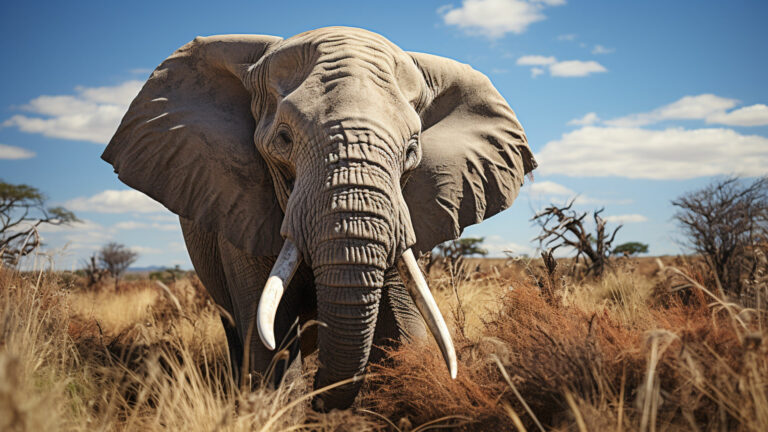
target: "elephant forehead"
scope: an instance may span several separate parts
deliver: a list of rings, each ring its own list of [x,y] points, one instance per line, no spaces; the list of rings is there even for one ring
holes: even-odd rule
[[[285,40],[270,53],[269,74],[274,86],[284,95],[294,90],[312,74],[317,78],[311,87],[316,92],[325,94],[340,86],[344,87],[368,87],[373,86],[395,92],[413,106],[420,97],[424,88],[422,75],[410,56],[381,35],[363,29],[347,27],[327,27],[306,32]]]

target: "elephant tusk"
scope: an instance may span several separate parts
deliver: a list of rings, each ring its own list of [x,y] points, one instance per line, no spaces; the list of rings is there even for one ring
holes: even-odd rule
[[[270,273],[261,295],[258,306],[257,313],[257,327],[260,338],[268,349],[273,350],[276,348],[274,329],[274,323],[276,314],[282,295],[302,260],[301,255],[293,242],[286,238],[284,244]]]
[[[453,343],[445,321],[441,314],[418,265],[411,249],[407,249],[397,263],[399,273],[416,305],[424,319],[430,331],[436,339],[448,368],[451,378],[455,380],[457,373],[457,359]]]

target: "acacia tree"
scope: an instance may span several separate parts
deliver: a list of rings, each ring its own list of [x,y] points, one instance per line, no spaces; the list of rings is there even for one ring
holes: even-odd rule
[[[613,255],[620,254],[627,256],[631,256],[639,254],[648,252],[648,244],[637,242],[627,242],[613,248],[611,252]]]
[[[24,184],[16,185],[0,181],[0,261],[8,265],[16,265],[20,257],[30,254],[41,245],[41,239],[37,229],[43,225],[64,225],[79,221],[74,214],[62,207],[45,207],[46,198],[38,189]]]
[[[425,265],[425,271],[427,274],[436,263],[441,262],[445,264],[454,264],[463,257],[468,257],[474,255],[486,256],[489,252],[481,247],[484,237],[477,238],[471,237],[467,237],[445,242],[437,246],[436,251],[431,253],[428,260]]]
[[[138,253],[132,251],[125,246],[115,242],[110,242],[99,251],[99,261],[102,267],[108,271],[115,281],[115,290],[117,290],[119,279],[122,274],[138,257]]]
[[[673,205],[679,209],[674,216],[687,239],[687,245],[694,251],[702,255],[713,272],[723,291],[740,297],[747,282],[753,279],[758,270],[759,255],[764,254],[768,248],[768,177],[761,177],[749,182],[732,176],[714,181],[701,189],[687,193],[672,201]]]
[[[564,246],[573,248],[576,252],[575,259],[577,263],[581,260],[585,266],[587,275],[601,276],[607,266],[612,244],[618,231],[623,225],[616,227],[610,235],[606,229],[606,222],[600,215],[605,209],[593,210],[592,214],[595,224],[595,234],[589,233],[584,225],[588,212],[579,213],[571,208],[574,203],[575,198],[564,206],[551,205],[535,215],[531,220],[537,222],[543,232],[533,240],[539,240],[541,249],[545,249],[552,253],[557,249]]]

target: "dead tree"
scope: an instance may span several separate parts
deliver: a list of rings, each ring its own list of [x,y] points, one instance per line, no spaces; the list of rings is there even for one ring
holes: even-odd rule
[[[595,235],[590,234],[584,224],[588,212],[581,213],[571,209],[575,198],[565,206],[561,207],[551,205],[535,215],[531,220],[536,222],[543,232],[533,240],[539,240],[541,250],[547,250],[551,253],[563,246],[573,248],[576,252],[575,261],[576,265],[581,261],[585,267],[585,275],[601,276],[609,264],[609,258],[612,244],[618,231],[623,225],[617,226],[609,236],[606,230],[606,222],[600,215],[605,209],[593,210],[592,214],[595,224]]]
[[[749,183],[737,177],[727,177],[713,182],[701,189],[682,195],[671,202],[678,210],[674,216],[687,239],[687,245],[695,252],[702,256],[713,273],[723,292],[742,298],[746,286],[765,270],[761,265],[760,256],[764,256],[768,250],[768,177],[760,177]]]
[[[83,272],[87,279],[87,286],[92,287],[99,283],[107,273],[107,271],[99,266],[97,259],[96,254],[92,254],[89,261],[83,261]]]

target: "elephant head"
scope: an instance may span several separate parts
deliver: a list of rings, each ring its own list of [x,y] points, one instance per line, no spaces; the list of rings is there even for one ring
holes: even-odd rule
[[[319,320],[325,323],[318,336],[320,366],[315,385],[321,387],[363,373],[370,352],[385,270],[397,265],[446,356],[453,354],[449,335],[410,252],[430,251],[436,244],[459,237],[464,227],[482,221],[511,205],[525,177],[536,165],[522,128],[509,106],[484,75],[455,61],[427,54],[404,52],[383,37],[361,29],[334,27],[310,31],[285,40],[269,36],[239,35],[199,37],[176,51],[155,70],[129,109],[102,157],[114,167],[122,181],[154,198],[175,213],[227,238],[233,245],[253,255],[280,255],[262,296],[258,319],[260,336],[273,348],[272,322],[282,289],[302,258],[314,272]],[[348,406],[359,388],[352,384],[327,397],[329,406]],[[455,375],[455,359],[448,359]]]

